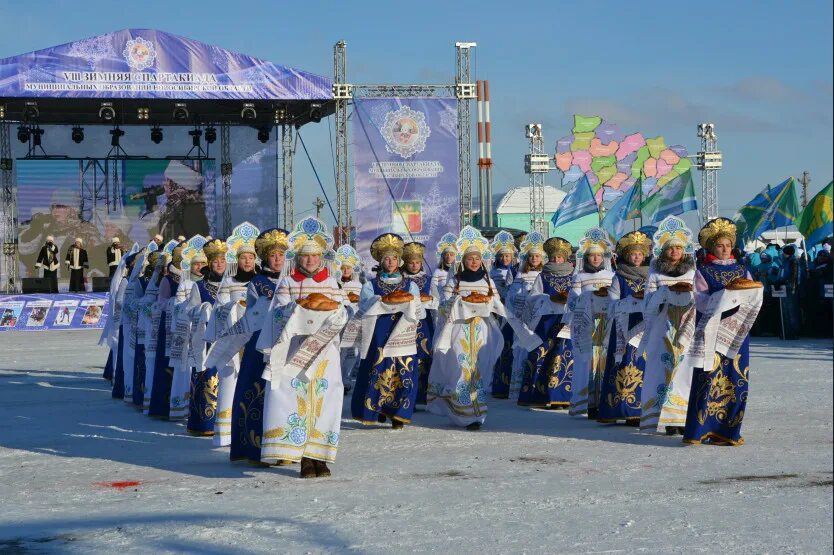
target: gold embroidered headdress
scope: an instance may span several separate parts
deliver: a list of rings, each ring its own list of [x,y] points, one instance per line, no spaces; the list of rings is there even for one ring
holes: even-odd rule
[[[707,251],[711,251],[716,241],[721,238],[728,238],[734,246],[736,242],[736,235],[737,231],[735,223],[727,218],[720,217],[714,219],[709,222],[700,230],[698,238],[700,245],[704,247]]]
[[[394,256],[401,260],[402,257],[404,244],[403,240],[399,235],[391,233],[386,233],[379,236],[372,242],[370,250],[372,256],[377,262],[381,262],[387,256]]]
[[[311,216],[300,221],[296,226],[295,230],[289,236],[290,253],[290,258],[302,254],[317,255],[322,255],[331,250],[334,242],[333,237],[328,233],[326,225],[321,221],[316,218]]]
[[[557,256],[561,256],[567,261],[572,252],[572,245],[566,239],[559,237],[553,237],[544,242],[544,250],[546,254],[551,261]]]
[[[630,250],[638,250],[643,252],[644,256],[648,256],[651,249],[652,243],[651,239],[644,233],[640,231],[634,231],[625,234],[617,241],[616,249],[618,256],[626,256]]]
[[[218,258],[225,258],[228,251],[228,245],[224,242],[218,239],[214,239],[203,245],[203,250],[208,263],[209,263]]]
[[[694,254],[694,246],[692,242],[692,231],[688,228],[683,220],[675,216],[668,216],[658,224],[658,228],[653,237],[654,247],[653,251],[655,256],[661,256],[664,250],[673,246],[681,246],[685,254]]]
[[[288,234],[286,230],[279,228],[272,228],[261,233],[255,241],[255,250],[258,256],[262,260],[266,260],[275,251],[286,252],[289,247]]]
[[[422,243],[416,242],[409,242],[404,245],[403,250],[402,258],[405,263],[411,260],[418,260],[422,261],[424,256],[425,251],[425,247]]]

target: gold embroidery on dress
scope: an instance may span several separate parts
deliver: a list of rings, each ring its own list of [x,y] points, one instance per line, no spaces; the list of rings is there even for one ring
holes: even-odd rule
[[[641,370],[631,362],[619,369],[615,377],[616,396],[609,393],[607,399],[609,406],[614,407],[619,403],[624,402],[628,405],[632,406],[639,403],[636,394],[637,389],[642,384],[643,374]]]

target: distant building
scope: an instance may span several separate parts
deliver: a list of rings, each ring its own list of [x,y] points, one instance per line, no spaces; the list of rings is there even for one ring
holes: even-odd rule
[[[495,218],[495,226],[521,229],[526,231],[530,231],[530,186],[521,186],[510,189],[506,194],[494,196],[493,202],[496,207]],[[548,236],[560,236],[574,243],[578,241],[587,229],[600,223],[597,215],[589,215],[554,229],[550,220],[565,196],[565,192],[552,186],[544,186],[545,218],[548,222],[549,231]],[[480,220],[479,214],[475,213],[473,219],[475,224],[479,226]],[[477,199],[473,199],[473,207],[478,205]]]

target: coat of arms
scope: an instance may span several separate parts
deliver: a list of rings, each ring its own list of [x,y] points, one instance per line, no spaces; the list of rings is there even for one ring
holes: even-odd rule
[[[381,129],[382,134],[386,141],[386,147],[388,151],[399,155],[403,158],[407,159],[425,150],[426,142],[431,133],[430,128],[426,122],[426,118],[424,112],[416,111],[407,106],[403,106],[398,109],[387,113]]]
[[[130,68],[135,71],[141,71],[153,66],[156,59],[156,53],[153,43],[141,37],[127,41],[123,54]]]

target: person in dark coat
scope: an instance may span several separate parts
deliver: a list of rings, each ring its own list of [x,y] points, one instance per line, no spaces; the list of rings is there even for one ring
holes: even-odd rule
[[[60,267],[58,252],[58,248],[54,241],[54,237],[50,235],[46,237],[46,242],[40,251],[36,264],[36,268],[42,268],[43,272],[43,278],[48,280],[50,293],[58,293],[58,280],[57,280],[59,265]]]
[[[70,277],[69,292],[85,292],[84,277],[84,270],[89,268],[87,252],[82,247],[83,242],[80,238],[76,238],[72,246],[68,249],[65,262],[70,272]]]
[[[123,250],[118,237],[114,237],[111,242],[111,244],[106,251],[106,255],[109,272],[109,277],[112,278],[116,271],[123,255]]]

